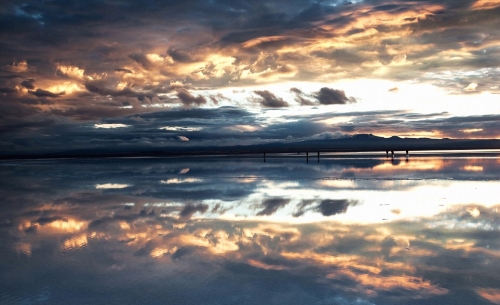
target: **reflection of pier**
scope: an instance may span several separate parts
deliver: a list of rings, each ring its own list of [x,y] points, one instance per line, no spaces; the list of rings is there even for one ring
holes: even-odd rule
[[[409,157],[409,150],[405,150],[405,156],[407,160]],[[395,154],[394,150],[391,150],[391,158],[394,159],[395,155]],[[389,156],[389,150],[386,150],[386,158],[390,157]]]
[[[394,161],[395,155],[395,150],[390,150],[391,159]],[[409,156],[409,150],[404,150],[406,159],[408,162]],[[306,156],[306,163],[309,163],[309,151],[307,151],[305,152]],[[320,151],[317,151],[317,163],[320,163]],[[265,163],[266,161],[266,152],[263,152],[263,159]],[[386,158],[389,158],[389,150],[386,150]],[[298,152],[297,151],[297,155],[299,155],[302,153]]]

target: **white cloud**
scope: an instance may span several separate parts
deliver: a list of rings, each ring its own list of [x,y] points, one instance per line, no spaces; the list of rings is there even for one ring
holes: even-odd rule
[[[191,183],[204,181],[202,179],[194,178],[188,178],[184,179],[172,178],[173,179],[161,180],[160,183],[165,184],[174,184]]]
[[[188,127],[170,126],[167,126],[163,127],[157,128],[161,130],[176,131],[198,131],[202,129],[203,128],[197,127]]]
[[[125,188],[130,186],[132,185],[126,184],[119,184],[111,183],[107,183],[105,184],[98,184],[96,185],[96,189],[120,189]]]
[[[476,91],[476,89],[478,86],[478,84],[474,82],[472,83],[471,83],[466,87],[462,89],[465,91],[470,91],[468,92],[475,91]]]
[[[130,127],[130,125],[122,124],[96,124],[95,123],[94,128],[103,128],[107,129],[116,128]]]

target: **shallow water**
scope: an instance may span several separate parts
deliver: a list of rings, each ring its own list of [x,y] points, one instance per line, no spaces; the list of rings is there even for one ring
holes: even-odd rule
[[[500,196],[500,159],[496,153],[458,156],[414,156],[392,160],[378,156],[351,158],[322,158],[319,164],[315,158],[268,158],[266,164],[259,159],[215,158],[12,161],[0,163],[0,303],[5,304],[494,304],[500,304]]]

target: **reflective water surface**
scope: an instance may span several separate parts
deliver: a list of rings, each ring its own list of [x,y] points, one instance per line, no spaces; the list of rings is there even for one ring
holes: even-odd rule
[[[387,159],[383,157],[322,159],[320,163],[311,158],[308,164],[301,158],[268,158],[266,164],[259,159],[214,158],[200,159],[130,159],[19,161],[0,162],[0,303],[5,304],[500,304],[500,159],[497,154],[479,154],[475,156],[442,156]]]

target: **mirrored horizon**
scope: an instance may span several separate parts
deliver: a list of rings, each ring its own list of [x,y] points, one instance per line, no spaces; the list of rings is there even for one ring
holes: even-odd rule
[[[495,154],[474,156],[412,157],[392,160],[383,158],[326,158],[319,163],[296,158],[273,158],[265,163],[257,159],[210,158],[170,159],[42,160],[1,162],[0,236],[2,240],[0,270],[0,303],[29,304],[46,302],[51,304],[74,303],[161,303],[167,299],[172,303],[193,304],[305,304],[459,304],[492,304],[500,301],[499,256],[500,202],[495,195],[500,187],[500,158]]]

